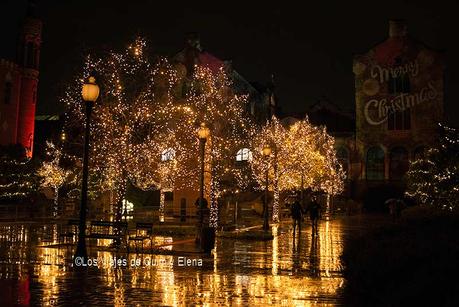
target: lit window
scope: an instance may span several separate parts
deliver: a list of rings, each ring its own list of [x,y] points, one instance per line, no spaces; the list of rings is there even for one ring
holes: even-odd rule
[[[247,148],[241,148],[237,153],[236,157],[236,161],[251,161],[252,159],[252,152]]]
[[[411,118],[410,109],[406,109],[404,110],[399,110],[392,112],[388,115],[388,130],[411,130]],[[402,93],[410,93],[411,90],[410,81],[406,73],[405,73],[393,78],[392,76],[388,81],[388,90],[390,95],[396,96]],[[399,57],[396,60],[396,65],[402,65],[402,61]]]
[[[393,112],[388,115],[388,130],[410,130],[411,128],[411,120],[410,109],[404,109],[406,110]]]
[[[131,219],[133,219],[134,208],[134,204],[128,200],[124,199],[122,201],[122,212],[126,220]]]
[[[164,150],[161,155],[161,161],[165,162],[166,161],[170,161],[174,159],[175,157],[175,150],[171,148],[167,148],[169,149]]]

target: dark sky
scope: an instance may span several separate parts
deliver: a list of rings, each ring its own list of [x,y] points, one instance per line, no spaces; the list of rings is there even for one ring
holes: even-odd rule
[[[209,4],[199,1],[170,1],[138,0],[134,1],[82,0],[75,1],[39,0],[39,13],[44,23],[39,93],[38,114],[51,113],[63,109],[58,104],[57,98],[80,64],[83,56],[87,50],[104,46],[121,48],[139,33],[147,38],[153,51],[160,54],[174,54],[183,47],[185,33],[195,31],[200,33],[202,46],[209,52],[222,59],[232,59],[234,68],[249,81],[268,81],[270,73],[274,73],[281,105],[285,112],[301,112],[323,95],[345,109],[352,109],[354,102],[352,63],[352,54],[361,53],[387,37],[389,18],[402,18],[407,20],[409,34],[436,49],[446,50],[447,70],[446,109],[447,122],[459,124],[459,59],[459,45],[457,37],[459,4],[456,0],[446,1],[414,1],[410,0],[362,1],[302,1],[298,3],[287,1],[278,1],[273,5],[264,0],[254,4],[250,1],[214,1]],[[2,0],[0,4],[0,29],[2,41],[0,56],[10,58],[14,56],[17,29],[25,13],[26,0]]]

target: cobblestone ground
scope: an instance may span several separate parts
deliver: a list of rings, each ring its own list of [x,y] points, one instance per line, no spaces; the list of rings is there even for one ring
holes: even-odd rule
[[[184,304],[189,305],[265,305],[304,306],[317,305],[330,306],[339,305],[341,292],[344,284],[340,259],[346,237],[363,231],[372,223],[361,217],[342,218],[321,222],[318,236],[312,236],[310,227],[306,222],[301,233],[294,238],[289,224],[283,224],[279,227],[273,225],[274,240],[265,242],[227,239],[217,239],[216,250],[212,256],[206,256],[191,252],[185,253],[181,256],[179,250],[193,250],[192,242],[167,247],[179,255],[162,255],[114,253],[106,249],[90,247],[90,258],[98,261],[98,266],[85,269],[77,269],[71,266],[74,245],[57,246],[59,227],[52,224],[44,225],[20,223],[0,224],[0,301],[3,306],[15,305],[74,306],[137,306],[162,305],[171,306]],[[187,239],[156,237],[155,244]],[[108,242],[91,242],[103,245]],[[115,256],[117,266],[112,265]]]

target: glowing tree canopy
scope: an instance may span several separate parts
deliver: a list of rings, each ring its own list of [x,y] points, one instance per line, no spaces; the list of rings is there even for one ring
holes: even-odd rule
[[[210,185],[208,189],[211,207],[210,226],[216,227],[218,218],[218,202],[224,188],[223,183],[231,178],[238,178],[239,172],[234,166],[234,161],[237,151],[241,148],[246,146],[252,130],[252,124],[245,113],[247,102],[246,96],[235,94],[232,88],[232,83],[222,67],[217,71],[212,71],[209,67],[197,66],[190,84],[190,90],[186,96],[186,104],[193,112],[195,123],[205,123],[210,129],[210,136],[206,144],[206,153],[205,158],[208,172],[210,172]],[[194,139],[191,144],[186,145],[191,149],[197,146],[196,130],[192,131]],[[194,173],[198,174],[198,163],[190,163]],[[193,154],[198,151],[194,150]]]
[[[146,46],[145,41],[138,39],[122,53],[110,52],[99,58],[88,57],[82,74],[69,89],[64,99],[68,106],[66,127],[68,136],[75,139],[68,142],[76,141],[81,143],[84,113],[84,107],[80,97],[81,85],[84,79],[94,72],[102,94],[94,106],[91,125],[91,139],[90,168],[92,175],[96,174],[100,183],[100,190],[114,191],[118,216],[125,195],[127,184],[131,183],[144,189],[169,187],[173,184],[168,181],[166,173],[173,174],[174,168],[170,164],[166,169],[162,164],[160,168],[162,148],[169,147],[181,152],[175,142],[176,133],[182,130],[190,130],[189,112],[181,106],[175,104],[173,93],[178,80],[175,68],[166,59],[160,59],[152,64],[146,54]]]
[[[437,145],[429,150],[420,158],[411,163],[407,176],[407,190],[406,194],[416,200],[418,203],[431,206],[442,209],[455,210],[459,209],[459,132],[455,129],[440,125],[441,134]]]
[[[254,148],[251,164],[254,176],[256,180],[262,188],[266,186],[266,171],[268,171],[268,188],[273,191],[273,207],[272,214],[274,223],[279,221],[279,195],[280,191],[285,189],[283,178],[287,173],[289,165],[285,162],[289,160],[288,153],[285,149],[285,139],[287,135],[287,131],[276,117],[273,116],[271,120],[264,125],[261,129],[254,134],[252,147]],[[271,155],[267,157],[263,155],[263,148],[267,146],[271,147]]]
[[[200,145],[195,131],[200,123],[205,123],[211,130],[210,136],[206,144],[206,170],[209,175],[207,190],[211,205],[211,225],[216,226],[218,214],[218,200],[221,195],[223,180],[233,176],[238,176],[238,172],[232,166],[236,152],[248,143],[251,124],[244,113],[246,109],[246,97],[233,93],[231,81],[222,67],[213,70],[204,66],[196,66],[191,76],[186,76],[179,64],[171,64],[166,59],[160,58],[151,63],[146,54],[146,43],[139,38],[122,53],[110,52],[98,58],[88,57],[83,71],[68,91],[63,100],[68,106],[66,129],[69,144],[82,143],[82,125],[84,117],[84,107],[80,97],[81,85],[84,79],[95,71],[96,81],[101,89],[100,99],[94,104],[91,128],[91,139],[90,168],[93,181],[98,181],[100,191],[116,191],[115,201],[120,209],[128,183],[143,189],[159,189],[163,191],[178,189],[198,189],[199,169],[198,153]]]
[[[61,150],[56,147],[53,143],[47,141],[47,155],[52,158],[52,160],[43,162],[41,167],[38,169],[37,174],[41,179],[40,184],[43,187],[48,187],[54,189],[54,210],[53,215],[57,217],[58,209],[58,203],[59,189],[66,181],[70,174],[71,173],[60,166],[60,162],[62,154]]]
[[[249,161],[258,183],[264,187],[265,172],[268,168],[269,186],[274,193],[273,218],[277,223],[279,215],[279,191],[310,187],[331,194],[339,193],[342,188],[342,173],[333,150],[334,140],[321,128],[314,127],[306,120],[301,121],[286,130],[275,117],[260,129],[256,129],[247,113],[247,96],[238,94],[233,90],[232,83],[223,66],[219,68],[196,65],[191,75],[184,74],[181,64],[172,64],[164,58],[156,58],[154,62],[147,56],[145,40],[138,39],[122,53],[108,52],[99,57],[88,57],[82,72],[68,90],[63,100],[68,106],[65,128],[67,139],[65,148],[77,156],[82,152],[74,149],[74,144],[82,144],[84,113],[84,106],[81,100],[81,85],[86,78],[94,74],[101,90],[99,100],[95,102],[91,122],[90,182],[101,191],[115,192],[113,202],[116,206],[117,219],[120,214],[128,183],[143,189],[161,189],[160,216],[164,216],[164,192],[179,189],[198,189],[199,169],[199,142],[196,131],[202,122],[210,129],[205,151],[206,193],[210,199],[210,226],[216,227],[218,219],[218,203],[224,190],[231,185],[246,186],[248,181],[242,169],[236,166],[236,158],[239,153]],[[264,157],[260,152],[268,144],[272,149],[271,157]]]
[[[334,147],[334,139],[326,132],[325,128],[312,126],[307,119],[299,121],[288,128],[283,127],[277,118],[273,117],[270,122],[263,126],[254,138],[254,153],[251,165],[255,178],[261,187],[266,186],[266,168],[268,168],[268,188],[273,191],[274,196],[273,203],[273,221],[278,223],[279,215],[279,191],[310,189],[314,191],[321,191],[331,195],[339,194],[343,189],[344,172],[337,159]],[[262,151],[265,146],[269,146],[273,153],[268,157],[263,156]]]

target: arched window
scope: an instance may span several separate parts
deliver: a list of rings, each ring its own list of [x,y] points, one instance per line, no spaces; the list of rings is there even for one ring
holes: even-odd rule
[[[405,148],[401,147],[394,147],[390,152],[389,156],[390,160],[389,169],[389,178],[392,180],[401,180],[407,171],[409,166],[408,153],[408,152]]]
[[[251,161],[252,159],[252,152],[247,148],[243,148],[239,150],[238,151],[236,155],[236,161]]]
[[[411,130],[411,114],[410,109],[405,109],[403,110],[396,110],[388,114],[388,130]],[[388,88],[389,94],[394,96],[398,95],[402,93],[410,93],[411,90],[410,81],[407,73],[402,73],[394,77],[390,76],[388,82]],[[403,65],[403,62],[401,58],[396,58],[395,60],[397,66]]]
[[[366,157],[366,180],[384,180],[384,152],[382,148],[378,146],[376,146],[368,149]]]
[[[414,150],[413,155],[414,160],[416,160],[421,159],[425,157],[426,147],[422,145],[420,146],[419,146]]]
[[[167,148],[169,149],[165,149],[161,154],[161,161],[164,162],[173,160],[175,157],[175,150],[171,148]]]
[[[349,169],[349,156],[348,151],[344,146],[340,146],[342,147],[339,147],[336,154],[337,154],[337,158],[339,162],[342,166],[345,173],[347,176]]]

